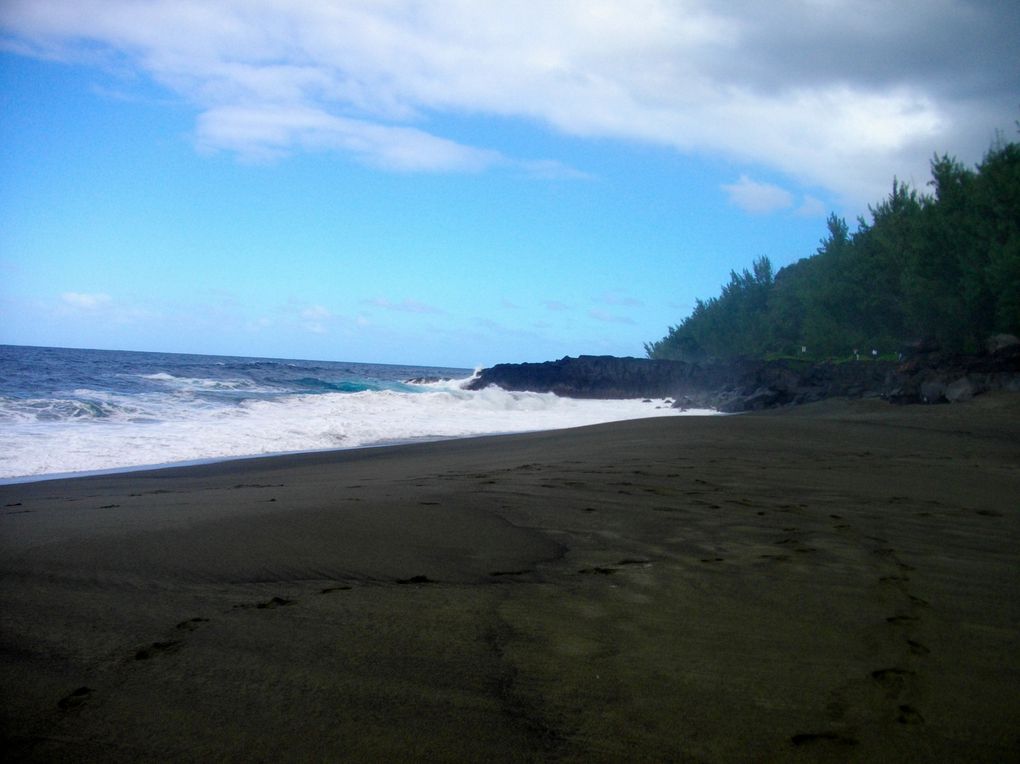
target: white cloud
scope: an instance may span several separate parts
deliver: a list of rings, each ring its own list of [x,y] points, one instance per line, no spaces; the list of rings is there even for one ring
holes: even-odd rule
[[[226,106],[213,108],[200,115],[197,129],[199,146],[208,150],[232,150],[249,159],[274,160],[297,149],[318,150],[340,150],[354,154],[366,162],[386,169],[408,171],[477,171],[503,161],[499,153],[470,148],[414,128],[387,126],[364,121],[333,116],[321,110],[296,105],[270,105],[257,107]]]
[[[5,49],[146,74],[197,109],[196,141],[204,149],[233,151],[248,159],[272,159],[302,150],[345,152],[373,165],[404,171],[476,170],[509,165],[540,176],[573,177],[584,175],[552,159],[512,158],[441,135],[433,117],[466,115],[523,118],[574,136],[635,140],[757,164],[851,199],[869,201],[886,192],[891,176],[924,181],[931,153],[945,150],[975,161],[986,148],[991,129],[1012,127],[1020,75],[1003,61],[1014,61],[1020,21],[1016,4],[955,0],[845,0],[712,3],[708,0],[526,0],[501,4],[446,0],[430,2],[357,0],[331,4],[317,0],[149,0],[8,0],[0,5]]]
[[[88,311],[94,311],[105,308],[111,305],[112,299],[108,294],[102,293],[92,293],[66,292],[61,295],[63,303],[73,308]]]
[[[754,181],[745,175],[741,175],[738,181],[732,184],[725,184],[721,187],[726,191],[732,204],[752,214],[766,214],[789,208],[793,205],[793,195],[788,191],[773,184]]]

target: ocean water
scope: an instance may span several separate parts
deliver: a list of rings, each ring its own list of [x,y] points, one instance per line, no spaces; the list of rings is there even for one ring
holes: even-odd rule
[[[290,452],[338,449],[444,438],[553,429],[651,416],[680,415],[659,401],[625,400],[575,400],[548,394],[509,392],[493,387],[477,392],[462,389],[474,372],[463,369],[275,359],[7,346],[0,345],[0,481]]]

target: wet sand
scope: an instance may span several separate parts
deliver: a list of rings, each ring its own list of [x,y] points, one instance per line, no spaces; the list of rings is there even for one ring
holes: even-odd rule
[[[0,732],[6,749],[25,760],[673,761],[1005,761],[1020,758],[1020,396],[990,395],[955,406],[898,408],[876,401],[832,401],[789,411],[733,417],[655,419],[555,432],[273,458],[0,487]]]

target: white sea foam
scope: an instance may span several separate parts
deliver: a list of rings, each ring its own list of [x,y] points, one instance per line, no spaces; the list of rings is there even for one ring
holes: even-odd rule
[[[85,406],[86,415],[46,419],[9,418],[0,436],[0,478],[9,478],[287,452],[354,447],[418,440],[565,428],[594,423],[679,414],[659,401],[623,400],[578,400],[537,393],[509,392],[496,388],[468,392],[452,382],[417,385],[423,392],[376,391],[290,395],[264,399],[246,399],[236,406],[190,402],[186,405],[172,396],[135,395],[126,400],[96,391],[75,391],[76,404],[87,398],[97,409]]]
[[[154,382],[165,388],[181,390],[210,391],[233,391],[237,390],[248,392],[274,392],[272,388],[261,388],[248,379],[239,378],[213,379],[177,376],[164,372],[138,375],[138,378]]]

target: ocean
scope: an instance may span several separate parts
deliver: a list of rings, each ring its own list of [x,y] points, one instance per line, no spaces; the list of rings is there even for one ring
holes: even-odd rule
[[[491,434],[544,430],[680,413],[655,400],[578,400],[537,393],[509,392],[492,387],[477,392],[462,389],[474,371],[461,369],[300,360],[12,346],[0,345],[0,482],[292,452],[338,449]]]

